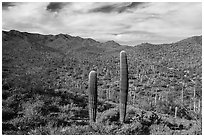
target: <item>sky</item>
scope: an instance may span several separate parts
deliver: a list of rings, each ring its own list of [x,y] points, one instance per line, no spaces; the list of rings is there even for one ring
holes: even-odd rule
[[[134,46],[138,44],[147,42],[149,43],[158,44],[175,42],[191,36],[202,35],[202,2],[127,2],[57,2],[2,2],[2,30],[11,30],[13,29],[32,33],[49,34],[60,34],[58,33],[68,34],[74,36],[79,36],[85,38],[91,38],[103,42],[113,40],[120,44]]]

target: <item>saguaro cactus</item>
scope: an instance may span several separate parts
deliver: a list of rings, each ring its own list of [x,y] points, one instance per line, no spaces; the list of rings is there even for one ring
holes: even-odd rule
[[[128,90],[128,69],[127,60],[127,56],[125,51],[121,51],[120,54],[120,122],[123,123],[125,119],[126,113],[127,102]]]
[[[186,83],[182,82],[182,86],[181,95],[181,102],[183,106],[184,101],[183,97],[184,99],[184,88],[185,84]]]
[[[178,107],[175,107],[175,117],[174,115],[175,119],[177,117]]]
[[[88,89],[89,95],[89,117],[90,123],[94,122],[96,121],[96,117],[97,101],[97,73],[95,71],[91,71],[89,74],[89,85]]]
[[[157,94],[155,94],[155,100],[154,98],[155,102],[155,107],[157,104]]]
[[[198,101],[198,113],[200,113],[201,105],[200,98]]]
[[[194,90],[193,101],[194,99],[193,103],[194,105],[194,109],[193,109],[195,113],[196,109],[196,91],[194,86]]]

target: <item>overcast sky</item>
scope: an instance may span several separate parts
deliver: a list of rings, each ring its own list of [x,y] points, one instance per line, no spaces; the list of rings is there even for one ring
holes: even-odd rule
[[[190,3],[185,2],[177,3],[165,3],[154,2],[152,3],[142,2],[106,3],[105,2],[99,3],[92,3],[88,2],[82,3],[57,3],[59,2],[51,3],[47,2],[39,3],[33,3],[29,2],[25,3],[18,3],[4,2],[2,5],[2,26],[3,30],[9,30],[13,29],[21,31],[32,32],[44,34],[56,34],[63,33],[75,36],[79,36],[85,38],[89,37],[99,41],[104,41],[113,40],[121,44],[132,45],[136,45],[143,42],[156,43],[168,43],[177,41],[188,37],[202,34],[202,2]]]

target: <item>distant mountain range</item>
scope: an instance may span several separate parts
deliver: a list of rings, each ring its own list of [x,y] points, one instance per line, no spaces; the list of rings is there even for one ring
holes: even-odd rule
[[[33,45],[35,44],[41,47],[42,48],[47,48],[55,50],[59,50],[63,52],[65,54],[69,53],[69,51],[83,51],[85,47],[88,49],[97,49],[101,51],[105,51],[107,47],[108,51],[109,50],[122,46],[114,41],[109,41],[102,43],[90,38],[88,38],[74,37],[66,34],[50,35],[43,35],[31,33],[24,32],[20,32],[15,30],[8,31],[10,32],[3,31],[3,41],[16,40],[24,40],[24,42],[28,42],[32,44]]]
[[[93,39],[89,38],[74,37],[66,34],[50,35],[44,35],[33,33],[21,32],[16,30],[12,30],[10,31],[4,31],[2,32],[3,46],[5,45],[4,42],[7,41],[12,41],[17,40],[17,41],[21,40],[23,42],[29,43],[31,47],[37,50],[48,50],[59,52],[59,51],[64,54],[71,53],[69,52],[76,51],[89,51],[89,52],[93,51],[97,53],[107,52],[109,51],[120,50],[128,48],[132,49],[132,47],[128,46],[124,46],[119,44],[112,40],[105,42],[102,43]],[[183,44],[192,45],[190,44],[202,45],[202,36],[195,36],[180,41],[175,43],[169,44],[158,44],[156,45],[148,43],[143,43],[135,46],[134,49],[139,50],[153,50],[164,49],[174,45],[174,48],[177,44],[178,45],[184,45],[182,46],[176,48],[182,48],[186,46]],[[27,48],[29,47],[28,45]]]
[[[158,61],[168,62],[174,65],[184,67],[197,67],[201,68],[202,61],[202,36],[196,36],[185,39],[174,43],[166,44],[156,44],[144,43],[134,46],[127,46],[121,45],[113,41],[108,41],[103,43],[89,38],[74,37],[66,34],[50,35],[45,35],[37,34],[33,33],[21,32],[14,30],[9,31],[2,31],[2,54],[3,68],[7,68],[9,67],[19,69],[23,71],[30,68],[38,66],[44,67],[48,67],[52,64],[56,64],[65,63],[67,59],[73,58],[81,62],[88,60],[93,63],[97,60],[109,60],[109,58],[114,57],[118,58],[119,53],[122,49],[127,51],[129,60],[133,62],[139,60],[145,62],[160,62]]]

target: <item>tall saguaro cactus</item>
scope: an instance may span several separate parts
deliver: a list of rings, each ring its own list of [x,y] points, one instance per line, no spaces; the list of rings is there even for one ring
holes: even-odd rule
[[[127,56],[125,51],[121,51],[120,54],[120,122],[123,123],[125,119],[126,113],[127,102],[128,90],[128,71]]]
[[[178,107],[175,107],[175,113],[174,118],[176,118],[177,117]]]
[[[181,102],[183,106],[184,101],[183,97],[184,99],[184,88],[185,84],[186,83],[182,82],[182,86],[181,97]]]
[[[89,88],[88,86],[89,98],[89,117],[90,123],[94,122],[96,121],[96,117],[97,101],[97,73],[95,71],[91,71],[89,74],[89,86],[88,84]]]
[[[196,109],[196,90],[194,86],[194,88],[193,101],[193,105],[194,109],[193,109],[195,113]]]

